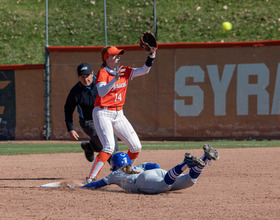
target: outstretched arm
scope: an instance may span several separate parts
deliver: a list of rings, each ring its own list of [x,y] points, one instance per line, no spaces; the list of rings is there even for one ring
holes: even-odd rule
[[[82,188],[97,189],[107,185],[105,181],[102,179],[101,180],[94,182],[89,183],[81,187]]]
[[[138,68],[134,68],[132,74],[131,79],[133,79],[135,77],[141,76],[146,74],[149,73],[150,70],[154,61],[155,57],[155,52],[151,54],[150,54],[147,59],[144,65],[143,66],[143,67]]]

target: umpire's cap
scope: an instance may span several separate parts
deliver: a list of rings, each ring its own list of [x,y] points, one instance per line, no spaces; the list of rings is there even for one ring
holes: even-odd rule
[[[88,75],[92,74],[92,70],[90,65],[87,63],[81,63],[77,68],[77,70],[78,76],[85,75],[83,74],[88,74]]]

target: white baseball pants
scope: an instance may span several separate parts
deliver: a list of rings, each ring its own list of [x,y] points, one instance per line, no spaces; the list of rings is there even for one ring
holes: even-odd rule
[[[142,147],[138,136],[134,129],[123,113],[123,110],[117,111],[108,110],[105,108],[95,107],[93,110],[93,119],[96,131],[101,142],[103,147],[103,151],[110,154],[114,153],[115,145],[114,134],[124,142],[128,147],[131,153],[136,153],[140,152]]]

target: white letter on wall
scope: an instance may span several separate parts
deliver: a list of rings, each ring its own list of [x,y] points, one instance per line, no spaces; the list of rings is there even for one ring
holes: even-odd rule
[[[229,85],[236,65],[234,64],[228,64],[224,66],[223,75],[222,73],[221,81],[220,79],[217,65],[207,65],[207,68],[209,76],[210,81],[213,89],[214,95],[214,115],[226,115],[226,96]]]
[[[272,105],[272,109],[271,114],[274,115],[279,115],[280,113],[280,63],[278,63],[278,66],[276,79],[274,93],[273,101]]]
[[[188,77],[192,77],[194,82],[204,82],[204,72],[201,68],[200,66],[183,66],[179,68],[179,69],[175,74],[175,90],[179,97],[193,97],[193,101],[192,105],[185,105],[185,101],[183,100],[174,100],[174,109],[179,116],[198,116],[201,112],[203,110],[204,98],[204,94],[200,87],[196,85],[191,85],[187,86],[186,83],[186,78]]]
[[[269,115],[269,95],[265,88],[269,85],[269,70],[265,64],[261,63],[259,64],[238,64],[237,71],[237,115],[248,115],[248,105],[249,95],[257,95],[257,111],[258,115]],[[249,84],[249,75],[256,75],[258,78],[258,83],[254,84]]]

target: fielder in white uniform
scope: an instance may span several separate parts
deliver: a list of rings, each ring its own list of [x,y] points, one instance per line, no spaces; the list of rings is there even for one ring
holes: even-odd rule
[[[114,151],[115,147],[114,134],[123,141],[127,145],[129,149],[127,153],[133,164],[137,158],[142,148],[140,141],[137,134],[130,123],[125,116],[122,109],[125,102],[128,83],[129,79],[143,75],[149,72],[155,57],[155,52],[149,55],[143,67],[137,68],[126,67],[120,66],[120,56],[125,52],[113,46],[107,46],[102,49],[101,54],[103,61],[102,67],[97,74],[96,82],[98,93],[94,104],[93,117],[95,128],[103,147],[103,149],[95,159],[90,172],[85,182],[89,183],[96,179],[103,167]]]
[[[203,156],[199,159],[187,152],[183,162],[172,168],[168,171],[160,169],[158,165],[154,163],[144,163],[131,167],[131,162],[127,154],[123,152],[120,152],[113,155],[111,159],[111,166],[113,172],[104,178],[96,182],[92,182],[82,186],[82,188],[97,189],[110,184],[116,184],[129,193],[133,193],[156,194],[171,190],[181,190],[192,186],[196,183],[197,179],[202,172],[206,164],[211,160],[216,160],[219,158],[218,151],[214,149],[206,143],[203,147],[204,152]],[[183,174],[181,173],[190,167],[189,174]]]

